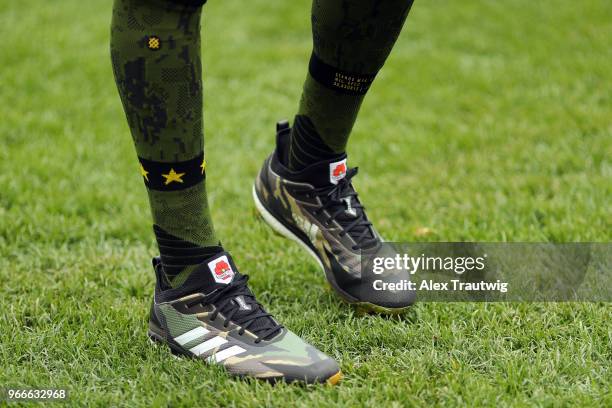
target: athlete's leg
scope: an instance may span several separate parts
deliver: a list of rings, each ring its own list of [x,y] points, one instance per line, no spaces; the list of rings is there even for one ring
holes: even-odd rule
[[[312,21],[314,47],[298,113],[292,130],[287,122],[277,123],[276,150],[264,163],[254,186],[254,198],[257,209],[268,223],[279,233],[303,244],[319,263],[333,289],[344,299],[368,310],[387,313],[402,311],[414,302],[415,291],[373,291],[372,286],[376,279],[404,282],[410,279],[410,274],[404,270],[387,271],[386,275],[363,274],[361,268],[364,253],[382,257],[394,256],[392,247],[386,246],[368,218],[352,182],[357,172],[357,168],[349,168],[345,151],[348,138],[363,99],[376,74],[384,63],[400,32],[412,4],[412,0],[313,0]]]
[[[273,319],[257,301],[247,285],[248,277],[240,274],[229,253],[217,245],[207,205],[204,185],[205,173],[202,130],[202,93],[199,22],[203,1],[173,0],[115,0],[112,26],[111,45],[113,68],[140,162],[140,170],[148,190],[161,257],[153,261],[157,283],[149,320],[149,337],[165,344],[178,353],[222,364],[230,373],[274,380],[336,383],[341,376],[337,362],[300,339]]]
[[[114,74],[140,163],[140,171],[147,189],[164,269],[170,282],[175,286],[189,273],[189,266],[197,265],[210,254],[219,250],[208,208],[205,187],[205,166],[203,148],[201,62],[200,51],[200,16],[204,0],[115,0],[111,30],[111,54]]]
[[[312,13],[313,50],[299,108],[292,131],[289,156],[289,167],[294,170],[302,169],[308,165],[343,153],[364,96],[377,73],[381,69],[397,38],[414,0],[313,0]]]

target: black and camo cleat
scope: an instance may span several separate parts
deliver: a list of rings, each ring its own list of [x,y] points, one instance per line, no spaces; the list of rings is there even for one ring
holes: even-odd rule
[[[154,341],[167,344],[174,354],[202,359],[212,364],[220,364],[232,375],[262,379],[272,382],[280,381],[291,382],[336,384],[342,376],[338,365],[334,360],[307,343],[277,322],[257,301],[247,285],[248,276],[240,274],[227,252],[221,252],[205,261],[195,269],[180,287],[172,288],[166,285],[161,262],[157,257],[153,261],[157,281],[155,293],[150,315],[148,335]]]
[[[370,260],[377,256],[395,256],[389,246],[385,244],[369,220],[350,180],[357,174],[357,168],[347,168],[347,156],[343,154],[334,159],[316,163],[298,172],[293,172],[285,166],[290,135],[290,125],[284,121],[277,123],[276,149],[264,162],[253,188],[253,196],[257,210],[265,221],[278,233],[301,244],[319,264],[332,288],[346,301],[365,311],[381,313],[400,313],[415,302],[415,292],[408,290],[374,290],[376,280],[381,277],[362,273],[362,260],[367,255]],[[396,282],[410,281],[409,271],[395,270],[387,273]]]

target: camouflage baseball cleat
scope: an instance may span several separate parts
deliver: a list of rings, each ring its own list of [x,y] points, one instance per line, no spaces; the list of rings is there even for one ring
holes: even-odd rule
[[[350,180],[357,174],[357,168],[348,168],[346,153],[334,159],[316,163],[298,172],[294,172],[285,166],[290,135],[290,126],[284,121],[277,124],[277,143],[275,151],[265,161],[255,182],[253,196],[257,209],[263,218],[276,232],[299,243],[317,260],[332,288],[346,301],[368,311],[384,313],[398,313],[414,303],[415,293],[409,290],[374,290],[374,281],[381,277],[362,273],[362,260],[370,260],[377,256],[395,256],[393,249],[383,241],[368,219]],[[386,273],[390,280],[401,282],[410,281],[410,272],[403,270],[393,270]]]
[[[156,257],[153,261],[157,282],[150,317],[148,334],[155,341],[167,344],[174,353],[203,359],[208,362],[223,365],[230,374],[274,381],[283,380],[288,382],[325,383],[336,384],[342,376],[339,367],[334,360],[307,343],[278,323],[257,301],[247,285],[248,276],[239,274],[228,252],[221,252],[197,266],[181,287],[171,288],[165,284],[161,263]]]

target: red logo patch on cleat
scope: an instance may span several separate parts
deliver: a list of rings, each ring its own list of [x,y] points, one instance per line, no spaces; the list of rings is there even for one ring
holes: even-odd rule
[[[345,174],[346,172],[346,167],[344,163],[342,163],[335,167],[335,168],[333,171],[333,176],[336,177],[340,177],[340,176]]]
[[[338,162],[330,163],[330,182],[333,184],[338,184],[339,180],[343,179],[346,175],[347,167],[346,162],[346,158]]]
[[[215,266],[215,273],[218,277],[222,278],[225,274],[225,273],[231,269],[227,263],[223,261],[219,261]]]
[[[214,279],[218,283],[229,284],[232,280],[234,276],[234,272],[232,268],[226,255],[223,255],[207,263]]]

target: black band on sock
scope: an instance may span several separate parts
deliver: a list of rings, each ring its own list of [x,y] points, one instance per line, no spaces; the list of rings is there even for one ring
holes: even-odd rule
[[[165,274],[170,278],[172,278],[180,273],[186,266],[197,265],[214,255],[223,251],[222,246],[201,247],[193,243],[178,238],[167,232],[157,225],[154,225],[153,228],[158,244],[162,266]]]
[[[353,95],[364,95],[367,91],[375,78],[376,74],[362,74],[343,71],[325,63],[313,52],[310,59],[309,66],[310,75],[318,82],[327,87],[342,93]]]
[[[140,171],[147,188],[154,190],[165,191],[173,191],[185,189],[193,186],[203,181],[206,176],[205,169],[204,152],[193,159],[186,161],[170,163],[150,161],[139,157],[140,165]]]

